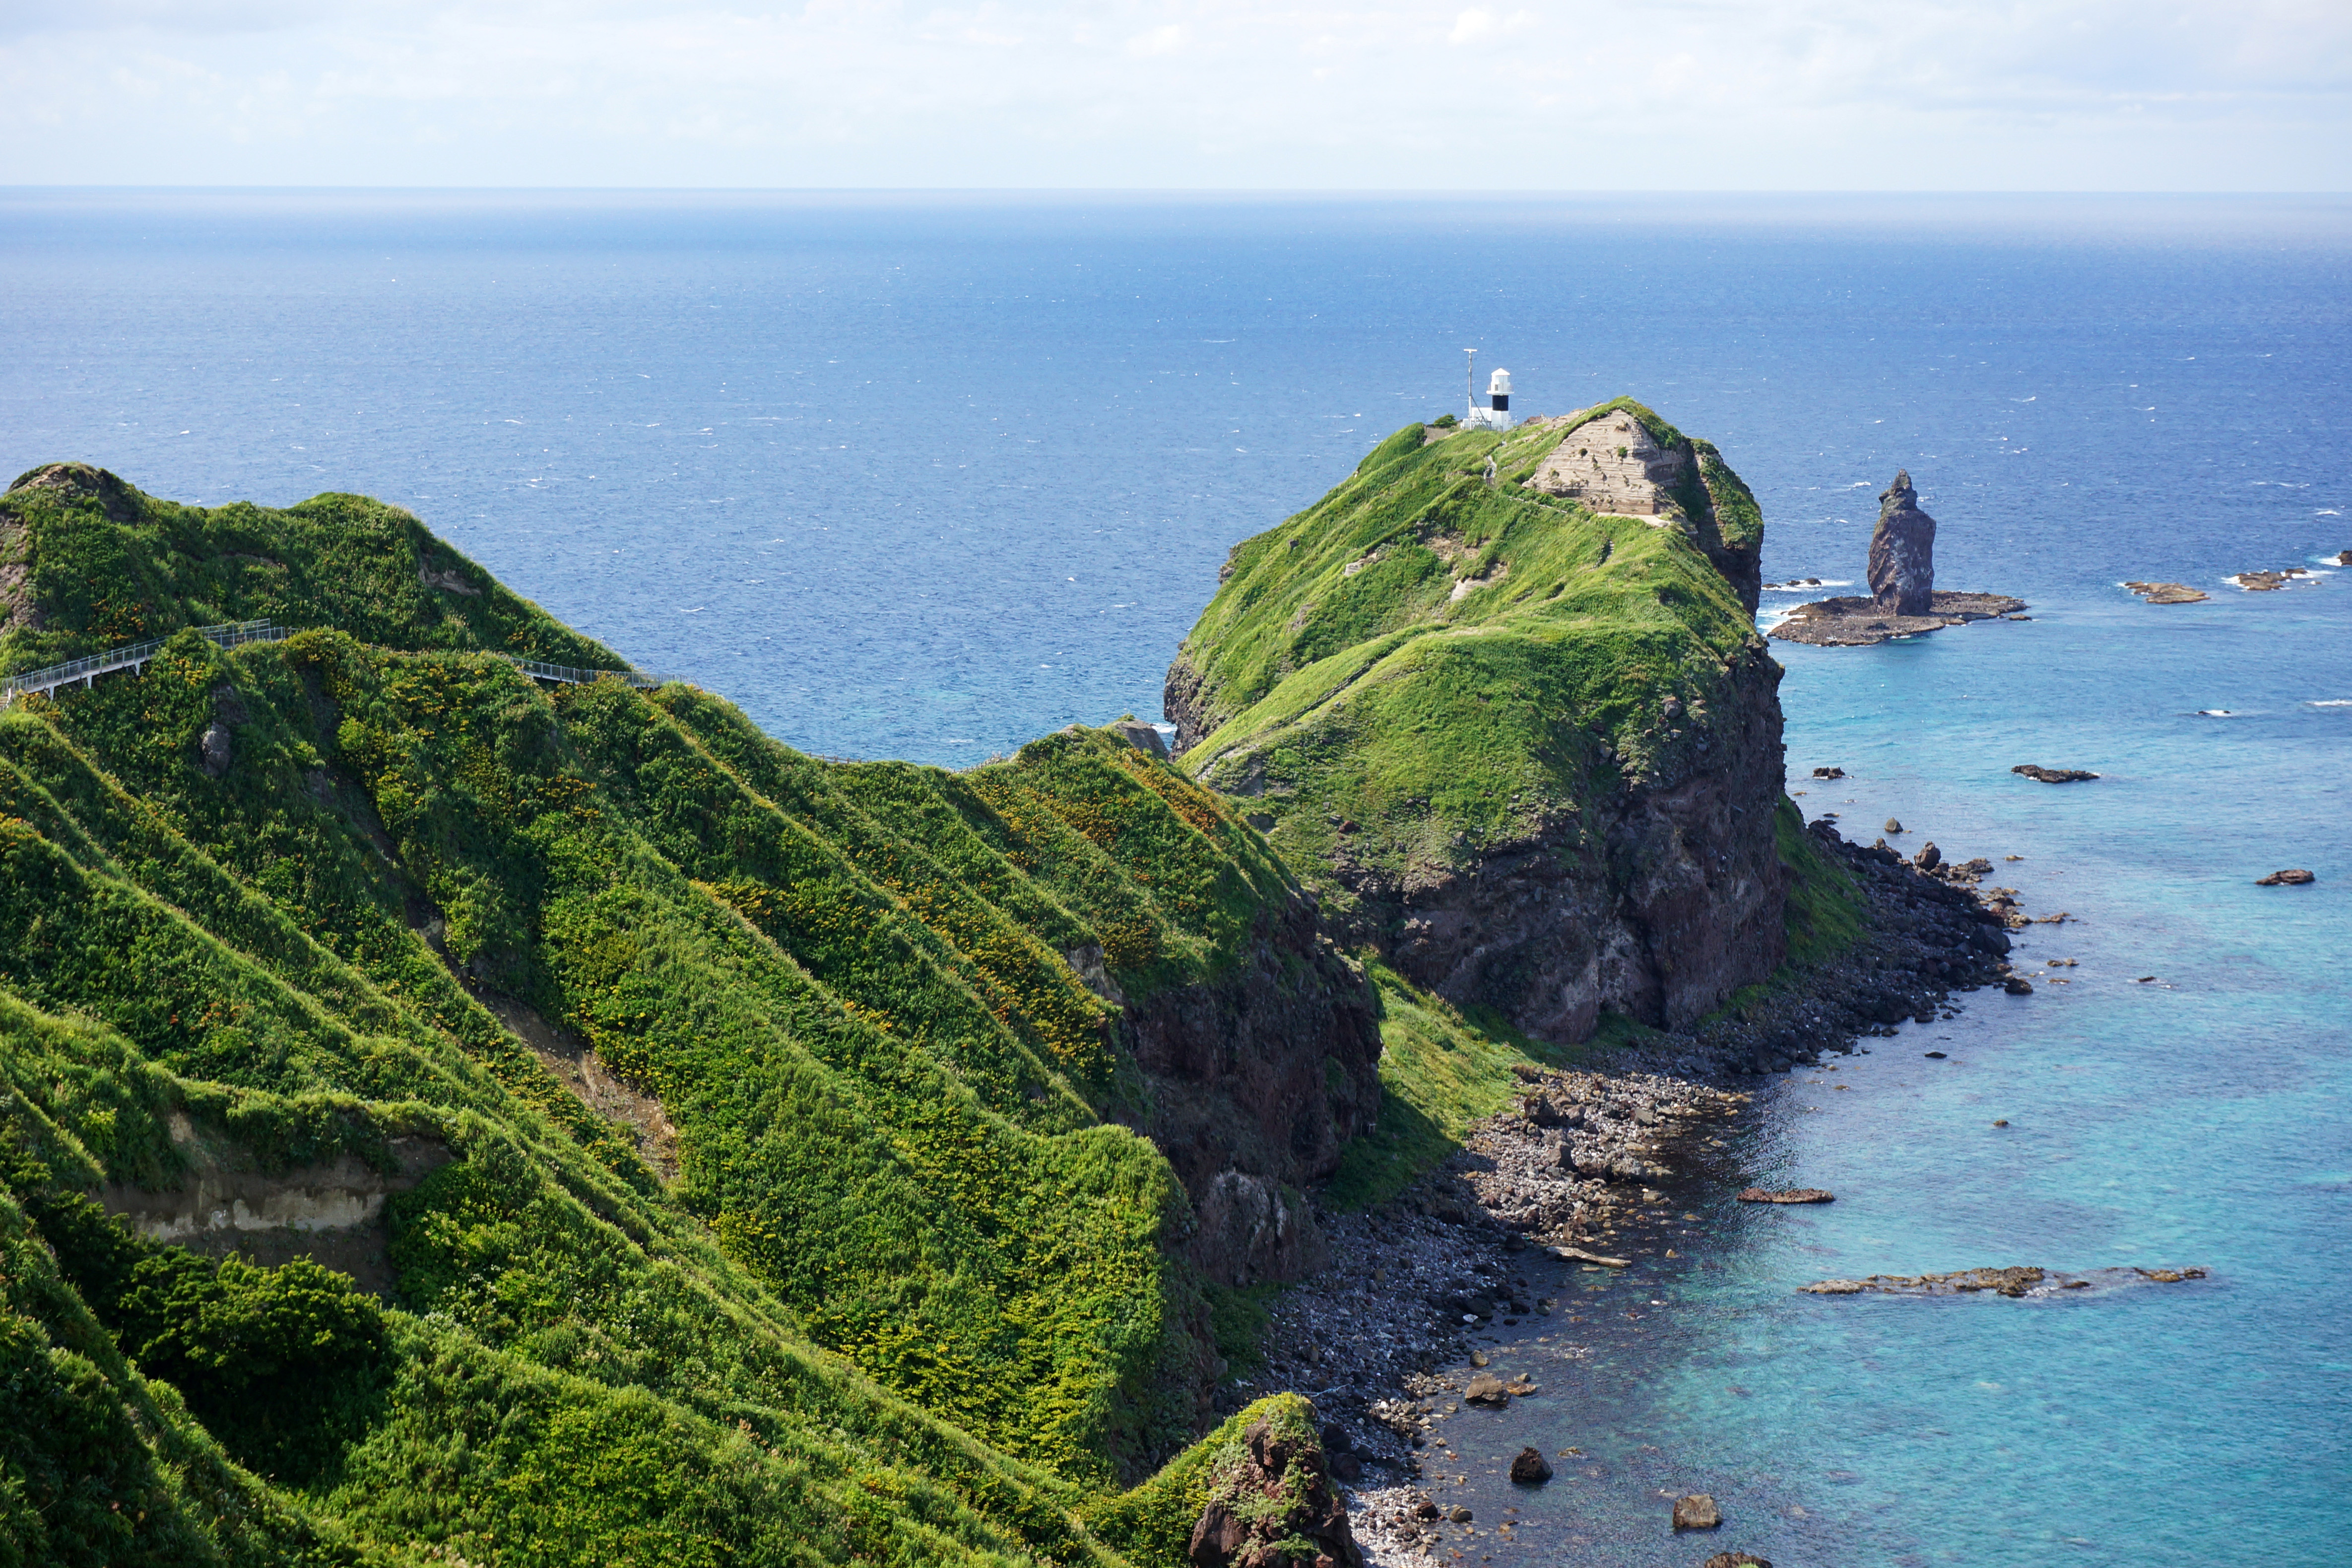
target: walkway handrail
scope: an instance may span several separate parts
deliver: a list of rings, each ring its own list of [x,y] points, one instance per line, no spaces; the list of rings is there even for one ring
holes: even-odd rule
[[[523,672],[536,679],[569,683],[583,684],[602,679],[615,679],[637,689],[653,689],[667,683],[668,678],[635,668],[607,669],[561,666],[511,655],[505,655]]]
[[[0,704],[28,692],[53,693],[57,687],[77,680],[91,682],[96,675],[151,661],[169,641],[169,637],[150,639],[36,670],[0,679]],[[278,640],[289,635],[286,629],[266,619],[194,628],[198,634],[220,647],[232,647],[251,642]]]
[[[79,679],[88,685],[100,674],[150,662],[170,640],[161,637],[15,676],[0,678],[0,707],[26,693],[53,694],[57,688]],[[647,689],[666,684],[667,678],[633,668],[614,670],[561,666],[511,655],[502,655],[526,674],[540,679],[579,684],[615,679],[635,688]],[[267,619],[194,628],[201,636],[225,649],[253,642],[279,640],[291,634],[289,629]]]

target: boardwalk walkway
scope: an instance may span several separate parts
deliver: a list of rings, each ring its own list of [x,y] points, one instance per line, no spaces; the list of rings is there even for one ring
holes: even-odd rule
[[[28,692],[50,696],[58,688],[79,680],[87,689],[98,676],[128,668],[142,668],[163,649],[169,638],[153,638],[29,672],[0,678],[0,707]],[[566,683],[584,683],[599,679],[619,679],[633,687],[652,688],[664,684],[667,678],[634,669],[602,669],[561,666],[502,654],[531,678]],[[227,624],[196,628],[199,635],[225,648],[247,643],[280,640],[291,630],[267,620]]]

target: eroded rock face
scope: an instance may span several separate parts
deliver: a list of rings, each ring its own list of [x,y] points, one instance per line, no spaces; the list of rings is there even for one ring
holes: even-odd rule
[[[1328,1563],[1336,1568],[1361,1568],[1363,1557],[1353,1538],[1346,1508],[1326,1477],[1324,1456],[1310,1426],[1296,1432],[1286,1424],[1262,1419],[1253,1424],[1234,1448],[1213,1462],[1210,1498],[1190,1537],[1188,1557],[1195,1568],[1298,1568],[1305,1563]]]
[[[1892,484],[1880,497],[1882,510],[1869,547],[1868,579],[1875,606],[1884,614],[1923,617],[1934,612],[1933,550],[1936,521],[1918,508],[1916,493],[1906,470],[1900,470]]]
[[[1760,599],[1760,540],[1728,539],[1717,510],[1717,490],[1727,480],[1748,500],[1746,489],[1722,466],[1713,446],[1685,437],[1672,445],[1661,445],[1640,417],[1621,408],[1579,425],[1581,415],[1527,421],[1531,427],[1565,423],[1575,427],[1527,480],[1529,489],[1576,499],[1597,512],[1669,519],[1682,529],[1738,591],[1751,616]]]
[[[388,1195],[412,1189],[427,1174],[451,1160],[451,1152],[437,1136],[395,1138],[378,1164],[344,1154],[325,1162],[271,1172],[262,1169],[239,1147],[199,1131],[185,1113],[174,1111],[167,1121],[169,1134],[187,1168],[179,1187],[152,1191],[126,1183],[109,1184],[100,1194],[101,1203],[142,1237],[216,1256],[232,1251],[273,1266],[300,1255],[351,1275],[362,1288],[386,1294],[394,1286],[382,1216]]]
[[[1107,727],[1138,751],[1158,759],[1165,759],[1168,755],[1166,744],[1159,731],[1151,724],[1123,719]]]
[[[1531,488],[1580,500],[1596,511],[1642,516],[1655,516],[1675,507],[1675,492],[1690,472],[1691,454],[1680,448],[1660,446],[1637,416],[1620,411],[1585,424],[1544,460],[1529,481]]]
[[[1679,1027],[1707,1013],[1736,987],[1771,972],[1785,955],[1784,878],[1771,828],[1784,771],[1778,667],[1758,644],[1734,662],[1727,692],[1710,703],[1706,720],[1680,721],[1708,738],[1705,751],[1672,754],[1659,773],[1637,777],[1524,841],[1496,843],[1450,870],[1405,886],[1340,862],[1333,870],[1360,899],[1360,922],[1410,980],[1460,1005],[1494,1005],[1530,1035],[1568,1043],[1588,1037],[1604,1008],[1658,1026]]]
[[[1361,973],[1318,929],[1314,907],[1302,899],[1262,925],[1246,965],[1206,983],[1168,991],[1129,1006],[1120,1030],[1150,1087],[1150,1107],[1136,1125],[1163,1151],[1194,1202],[1197,1227],[1186,1250],[1212,1279],[1232,1286],[1297,1279],[1322,1264],[1322,1244],[1300,1190],[1331,1173],[1348,1139],[1370,1129],[1378,1118],[1380,1037],[1372,994]]]

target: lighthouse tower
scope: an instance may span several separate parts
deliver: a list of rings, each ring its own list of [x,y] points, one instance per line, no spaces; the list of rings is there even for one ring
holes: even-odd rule
[[[1488,389],[1489,407],[1481,409],[1473,403],[1465,423],[1472,427],[1502,430],[1511,429],[1513,420],[1508,409],[1512,389],[1510,373],[1506,369],[1496,368],[1490,374]]]

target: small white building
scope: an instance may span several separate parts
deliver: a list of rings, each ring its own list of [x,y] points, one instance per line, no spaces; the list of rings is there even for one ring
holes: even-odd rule
[[[1488,392],[1489,407],[1480,409],[1472,397],[1465,420],[1467,427],[1500,430],[1512,428],[1513,420],[1509,408],[1511,387],[1510,373],[1506,369],[1497,368],[1490,374]]]

